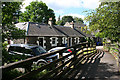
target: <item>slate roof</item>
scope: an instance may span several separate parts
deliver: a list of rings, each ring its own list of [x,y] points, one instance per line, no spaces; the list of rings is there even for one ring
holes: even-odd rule
[[[95,37],[89,34],[87,34],[83,32],[82,32],[80,28],[77,28],[73,29],[80,33],[85,37]]]
[[[86,25],[82,23],[78,23],[74,22],[76,23],[70,22],[66,22],[64,26],[66,27],[70,27],[71,24],[74,24],[74,27],[77,28],[85,27]]]
[[[86,25],[82,23],[74,23],[74,27],[76,28],[85,27]]]
[[[61,34],[57,34],[59,33],[55,31],[54,28],[46,24],[41,24],[30,22],[29,23],[28,36],[64,36]]]
[[[69,27],[56,26],[55,25],[56,30],[60,31],[62,33],[67,36],[74,37],[84,37],[84,36],[80,34],[80,33]]]
[[[60,37],[58,36],[65,37],[63,36],[72,37],[93,37],[91,35],[83,33],[84,32],[81,32],[80,28],[78,28],[74,29],[70,27],[60,26],[54,25],[56,26],[50,26],[47,24],[42,24],[31,22],[22,22],[24,23],[19,23],[15,24],[18,28],[23,29],[27,31],[27,36],[51,36],[55,37],[53,36]]]

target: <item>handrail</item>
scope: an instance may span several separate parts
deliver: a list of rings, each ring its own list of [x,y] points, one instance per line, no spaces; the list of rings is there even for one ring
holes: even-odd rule
[[[28,65],[30,61],[34,61],[39,59],[42,58],[49,57],[47,56],[53,55],[61,51],[71,48],[76,46],[81,45],[87,44],[87,42],[85,42],[83,43],[77,44],[77,45],[66,48],[52,52],[40,55],[30,58],[20,61],[12,63],[9,64],[5,66],[1,66],[0,69],[2,68],[3,71],[6,70],[12,69],[18,67],[22,65],[20,64],[24,65]]]
[[[61,68],[65,66],[66,64],[70,62],[74,62],[75,59],[76,61],[76,58],[85,52],[88,52],[93,51],[93,52],[85,54],[85,55],[90,54],[95,52],[96,48],[96,46],[93,46],[93,43],[83,42],[85,43],[81,43],[70,47],[66,48],[56,51],[48,53],[33,57],[20,61],[8,64],[8,65],[0,67],[0,70],[1,68],[3,72],[11,70],[15,68],[23,67],[28,66],[30,66],[34,60],[35,61],[36,61],[42,58],[43,58],[53,55],[57,53],[59,53],[60,56],[61,54],[62,57],[61,57],[53,62],[45,65],[41,67],[36,70],[35,70],[28,72],[25,74],[14,79],[15,80],[20,80],[25,79],[33,75],[34,74],[36,74],[47,68],[52,66],[58,63],[61,63],[61,61],[70,56],[73,55],[73,57],[69,60],[67,62],[60,64],[57,68],[56,66],[56,70],[59,69],[60,66]],[[74,49],[73,53],[66,55],[66,56],[62,56],[62,54],[65,50],[69,49],[70,48],[74,48]],[[76,53],[77,53],[81,50],[83,51],[81,52],[77,55]],[[87,49],[89,48],[94,48],[90,50],[89,50]],[[84,48],[88,48],[86,49],[88,50],[84,50]],[[88,47],[89,44],[90,44],[92,45]],[[55,71],[54,69],[53,72]],[[71,63],[73,64],[75,63]]]

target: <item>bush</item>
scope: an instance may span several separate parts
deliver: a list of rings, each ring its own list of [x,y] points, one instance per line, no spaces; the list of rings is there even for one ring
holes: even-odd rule
[[[17,77],[23,74],[24,73],[19,72],[19,71],[15,69],[10,71],[4,72],[3,72],[2,76],[2,80],[12,80]]]

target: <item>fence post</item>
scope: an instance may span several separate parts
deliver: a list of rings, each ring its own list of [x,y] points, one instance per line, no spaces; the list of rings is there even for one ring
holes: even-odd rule
[[[59,54],[59,58],[62,58],[63,56],[63,51],[60,51]],[[60,61],[59,64],[62,64],[63,62],[64,61]]]
[[[76,47],[74,47],[74,62],[76,59]],[[75,64],[74,64],[73,68],[77,65]]]
[[[88,51],[89,43],[88,40],[86,45],[87,49],[87,53],[88,55]]]
[[[94,45],[92,41],[91,43],[91,48],[92,52],[94,48]]]

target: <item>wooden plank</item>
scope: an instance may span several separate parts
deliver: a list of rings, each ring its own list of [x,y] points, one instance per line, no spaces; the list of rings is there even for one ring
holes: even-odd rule
[[[4,70],[3,71],[3,72],[9,70],[13,69],[18,67],[25,66],[29,65],[31,62],[36,61],[40,59],[42,59],[55,54],[67,49],[71,48],[70,46],[69,48],[65,48],[60,50],[48,53],[40,55],[30,58],[20,61],[12,63],[9,64],[5,66],[1,66],[0,69]],[[86,44],[85,42],[84,44]],[[74,45],[73,47],[75,47]],[[61,52],[61,54],[62,54],[62,53]]]
[[[40,68],[38,68],[38,69],[27,73],[15,79],[16,80],[22,80],[28,78],[30,78],[30,76],[34,75],[49,67],[50,67],[55,64],[64,59],[73,54],[75,53],[72,53],[67,55],[62,57],[63,58],[57,59],[57,60],[53,62],[43,66]]]
[[[49,53],[44,54],[30,58],[29,58],[25,60],[20,61],[13,63],[9,64],[6,66],[4,66],[0,67],[0,69],[3,69],[3,72],[9,70],[19,67],[25,66],[29,66],[33,61],[36,61],[42,58],[45,58],[49,56],[53,55],[57,53],[59,53],[59,55],[61,55],[60,59],[57,60],[53,62],[43,66],[42,67],[37,69],[38,70],[31,71],[25,74],[14,79],[15,80],[21,80],[25,79],[23,80],[30,78],[30,76],[32,76],[38,73],[47,68],[51,67],[57,63],[72,55],[74,55],[74,57],[64,63],[63,63],[50,72],[49,71],[49,75],[54,74],[52,73],[56,73],[59,69],[63,70],[62,69],[67,63],[71,62],[72,63],[68,66],[70,66],[74,65],[74,67],[76,62],[77,64],[77,59],[78,61],[77,57],[85,52],[94,51],[94,50],[97,51],[95,50],[96,46],[91,43],[88,44],[91,44],[93,45],[89,47],[87,46],[86,46],[88,43],[89,42],[83,42],[85,43],[81,43],[70,47],[66,48],[56,51]],[[74,52],[73,50],[74,53],[69,54],[65,56],[62,56],[62,54],[64,51],[65,50],[69,49],[70,48],[74,48]],[[75,54],[80,50],[81,50],[83,51],[78,54]],[[86,50],[82,50],[85,48],[86,48],[88,49]],[[88,54],[84,54],[85,55],[89,54],[91,53],[86,53]],[[89,51],[88,47],[89,48],[90,48],[90,49]],[[91,49],[91,47],[92,48],[94,49]]]

